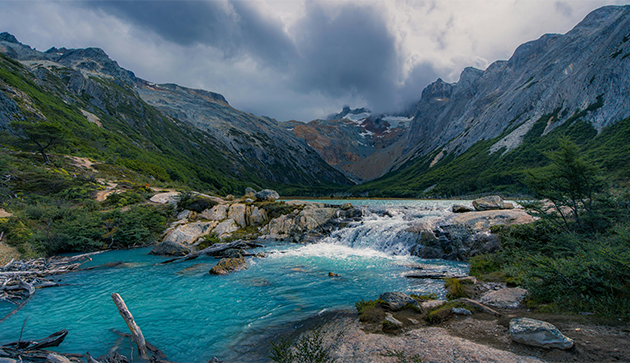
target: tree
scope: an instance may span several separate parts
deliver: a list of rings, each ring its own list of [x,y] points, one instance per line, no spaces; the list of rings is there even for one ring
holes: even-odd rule
[[[568,231],[574,222],[579,228],[587,227],[583,215],[595,213],[594,206],[596,195],[605,190],[605,184],[596,166],[586,160],[580,155],[578,146],[565,136],[560,141],[559,150],[544,154],[552,161],[550,166],[538,172],[528,171],[528,186],[536,198],[550,201],[551,205],[538,202],[530,205],[532,209]]]
[[[58,124],[47,121],[28,122],[26,121],[15,121],[10,123],[9,125],[25,138],[25,141],[30,144],[42,155],[45,165],[50,162],[49,158],[46,151],[69,142],[70,134],[68,131]]]

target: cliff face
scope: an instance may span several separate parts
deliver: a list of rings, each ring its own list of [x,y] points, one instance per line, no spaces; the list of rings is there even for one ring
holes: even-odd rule
[[[461,154],[477,141],[491,139],[506,131],[511,131],[491,148],[492,152],[507,152],[521,144],[522,138],[540,117],[547,114],[554,114],[543,133],[547,133],[577,115],[593,125],[598,130],[630,116],[630,105],[627,101],[630,91],[630,7],[609,6],[595,10],[566,35],[546,34],[539,39],[519,46],[508,61],[498,61],[492,64],[484,71],[472,68],[464,69],[457,84],[448,84],[439,80],[425,88],[420,101],[413,108],[413,120],[402,157],[397,161],[396,165],[413,158],[423,156],[437,149],[442,149],[446,153]]]
[[[135,141],[142,144],[145,149],[157,151],[170,138],[177,140],[175,147],[198,151],[204,150],[209,163],[221,164],[238,178],[261,183],[297,184],[307,186],[325,184],[350,184],[349,179],[342,173],[330,166],[308,145],[271,119],[252,115],[232,108],[222,95],[202,90],[195,90],[172,84],[157,85],[138,78],[131,72],[122,68],[102,50],[97,48],[78,49],[52,48],[43,53],[20,43],[10,34],[3,32],[0,36],[0,51],[25,66],[34,76],[38,85],[83,110],[84,115],[100,116],[112,121],[103,123],[105,127],[115,132],[143,135],[143,139]],[[15,99],[0,92],[0,126],[5,126],[12,120],[21,118]]]

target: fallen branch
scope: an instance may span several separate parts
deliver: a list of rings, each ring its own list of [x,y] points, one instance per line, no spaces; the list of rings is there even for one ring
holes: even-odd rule
[[[132,314],[128,309],[123,299],[117,293],[113,293],[111,296],[118,309],[121,316],[125,321],[135,340],[140,354],[144,359],[148,359],[146,352],[146,345],[144,337],[141,330],[137,324],[136,324]]]
[[[224,251],[228,249],[239,248],[249,248],[260,247],[260,245],[254,243],[248,242],[242,240],[238,240],[230,243],[218,243],[199,251],[193,252],[184,256],[171,259],[158,263],[161,265],[179,261],[185,261],[195,259],[205,254],[206,255],[217,253]]]
[[[467,305],[471,307],[477,308],[482,311],[497,316],[501,316],[501,313],[500,313],[495,310],[490,308],[483,304],[473,300],[466,298],[460,298],[453,301],[455,301],[460,302]]]

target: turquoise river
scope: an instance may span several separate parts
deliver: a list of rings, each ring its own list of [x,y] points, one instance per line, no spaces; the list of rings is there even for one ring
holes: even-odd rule
[[[0,325],[0,344],[18,339],[23,326],[23,339],[38,339],[65,328],[70,334],[57,350],[84,354],[87,350],[94,356],[105,354],[115,343],[119,336],[115,331],[128,332],[110,297],[115,292],[122,296],[148,341],[165,352],[170,360],[180,362],[206,362],[214,356],[227,361],[266,361],[257,346],[264,345],[300,322],[339,309],[352,309],[356,301],[374,299],[385,291],[400,291],[408,293],[435,293],[443,297],[443,282],[434,280],[404,278],[416,263],[428,264],[456,273],[465,273],[469,265],[441,260],[425,260],[409,255],[409,249],[418,237],[406,231],[410,224],[422,220],[429,220],[448,214],[451,206],[462,201],[374,200],[354,200],[353,204],[365,209],[364,221],[354,223],[317,243],[309,244],[290,244],[262,241],[263,246],[253,252],[268,252],[267,258],[248,258],[249,269],[223,276],[212,276],[207,271],[218,261],[211,257],[164,265],[156,265],[166,258],[149,255],[149,248],[108,252],[96,255],[81,268],[100,265],[107,262],[124,262],[114,267],[81,271],[55,277],[65,286],[38,290],[25,307]],[[13,309],[13,305],[0,302],[0,317]],[[341,277],[328,277],[329,272],[337,273]],[[325,200],[326,204],[346,202]]]

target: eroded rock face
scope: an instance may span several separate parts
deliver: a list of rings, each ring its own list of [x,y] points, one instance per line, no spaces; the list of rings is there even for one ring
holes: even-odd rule
[[[405,293],[399,292],[387,292],[380,295],[379,299],[384,301],[387,307],[393,311],[397,311],[408,305],[412,305],[416,307],[421,310],[422,309],[418,302]]]
[[[514,225],[531,223],[535,221],[534,217],[528,214],[523,209],[515,209],[511,210],[493,210],[470,213],[465,213],[457,216],[452,220],[453,224],[466,226],[474,230],[479,231],[486,230],[495,225]]]
[[[267,215],[264,209],[259,208],[255,206],[249,206],[248,209],[247,215],[248,221],[248,225],[254,226],[258,226],[264,224],[268,219]]]
[[[543,321],[527,318],[517,318],[511,320],[509,326],[509,332],[512,339],[517,342],[527,345],[546,348],[569,349],[574,345],[574,341],[564,335],[553,325]]]
[[[229,218],[233,220],[241,227],[247,227],[246,218],[247,207],[245,204],[237,203],[236,204],[232,204],[229,209],[228,215],[228,219]]]
[[[224,258],[219,261],[216,266],[212,267],[209,272],[210,274],[219,275],[223,275],[227,274],[231,272],[238,271],[245,269],[247,269],[248,266],[246,261],[243,256],[235,258]]]
[[[484,304],[496,307],[503,308],[509,308],[513,309],[518,308],[520,304],[528,294],[528,290],[516,287],[518,288],[505,288],[494,291],[491,291],[485,294],[480,298],[480,302]]]
[[[217,204],[213,208],[205,210],[200,214],[200,218],[217,221],[221,221],[227,218],[229,206],[228,204]]]
[[[175,256],[184,256],[192,252],[192,249],[188,246],[172,241],[167,241],[157,244],[149,253],[154,255]]]
[[[218,236],[219,238],[223,238],[227,236],[229,234],[233,232],[238,230],[239,228],[235,221],[231,219],[226,219],[220,223],[216,225],[216,226],[212,232]]]
[[[167,233],[162,242],[171,242],[183,244],[193,244],[200,237],[211,232],[214,227],[218,225],[216,221],[210,221],[208,222],[195,222],[186,224],[182,224],[178,225]]]
[[[310,231],[320,227],[332,218],[335,214],[337,210],[336,208],[312,208],[306,209],[306,208],[300,212],[299,217],[298,225],[302,230],[306,231]]]

